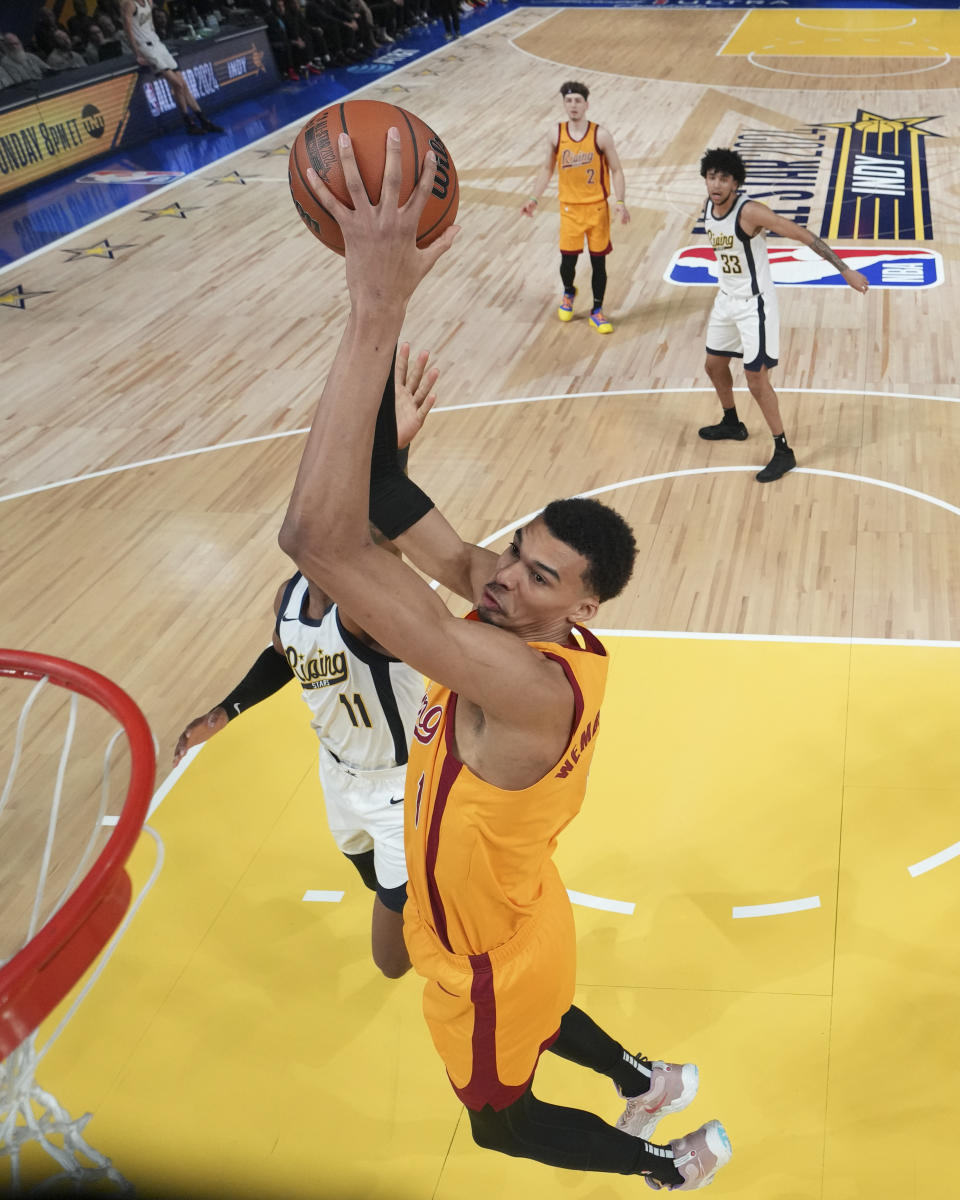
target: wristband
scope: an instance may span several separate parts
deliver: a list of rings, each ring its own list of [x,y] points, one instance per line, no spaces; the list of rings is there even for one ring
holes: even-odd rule
[[[285,656],[277,651],[271,644],[261,654],[243,679],[219,705],[226,711],[229,720],[277,692],[294,677],[294,673]]]
[[[530,196],[528,203],[531,203],[535,205],[539,205],[539,199],[535,196]]]

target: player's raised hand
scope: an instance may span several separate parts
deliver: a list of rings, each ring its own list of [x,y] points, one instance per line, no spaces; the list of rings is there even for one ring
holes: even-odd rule
[[[427,153],[418,183],[402,207],[399,202],[402,167],[400,135],[394,126],[387,133],[383,180],[379,203],[371,203],[361,176],[349,136],[343,133],[339,134],[338,149],[344,179],[353,204],[352,209],[343,204],[332,194],[312,168],[307,171],[308,182],[315,195],[338,223],[344,239],[348,288],[354,301],[381,306],[404,305],[439,257],[449,249],[459,229],[453,224],[435,241],[421,250],[415,245],[419,219],[434,184],[437,157],[432,150]]]
[[[865,275],[851,268],[845,268],[842,273],[844,279],[848,284],[860,293],[866,293],[869,288],[869,282]]]
[[[433,367],[427,368],[431,352],[422,350],[411,365],[409,343],[403,343],[398,347],[395,371],[395,402],[398,437],[398,449],[402,449],[408,445],[421,429],[426,418],[436,401],[436,395],[431,392],[439,375],[439,368]]]
[[[227,713],[220,705],[202,716],[192,720],[181,734],[176,744],[173,759],[173,766],[177,765],[189,749],[206,741],[227,726],[229,719]]]

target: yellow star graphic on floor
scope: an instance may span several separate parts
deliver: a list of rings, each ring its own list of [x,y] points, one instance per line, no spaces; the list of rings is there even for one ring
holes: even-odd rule
[[[123,249],[132,248],[135,244],[111,244],[107,238],[90,247],[64,249],[62,252],[70,256],[66,261],[71,262],[77,261],[83,258],[97,258],[114,260],[115,252]]]
[[[38,296],[52,293],[48,291],[26,291],[21,284],[0,293],[0,306],[12,307],[22,310],[26,308],[25,300]]]
[[[209,181],[208,186],[213,186],[219,184],[235,184],[246,185],[246,180],[240,176],[236,170],[224,176],[214,178]]]
[[[288,156],[290,151],[290,145],[283,145],[270,150],[261,150],[257,152],[262,156],[260,157],[266,157],[279,156],[283,155]]]
[[[186,220],[186,214],[190,211],[194,211],[202,206],[182,206],[177,202],[158,210],[139,210],[148,214],[144,219],[148,221],[163,217],[181,218]]]

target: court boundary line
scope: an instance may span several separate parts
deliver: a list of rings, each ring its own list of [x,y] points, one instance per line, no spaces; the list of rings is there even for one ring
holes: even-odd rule
[[[720,48],[715,53],[715,57],[719,57],[723,56],[727,46],[739,31],[742,26],[750,15],[752,10],[748,10],[744,12],[743,16],[725,40]]]
[[[309,426],[187,449],[97,470],[0,495],[0,504],[75,484],[194,456],[308,434]],[[436,414],[512,405],[603,397],[648,396],[676,393],[685,395],[714,393],[713,387],[677,387],[640,388],[545,394],[528,397],[511,397],[436,407],[432,412]],[[952,404],[960,404],[960,396],[946,396],[853,389],[840,389],[797,387],[779,387],[778,392],[802,395],[817,394],[824,396],[853,396],[941,402]],[[747,387],[736,387],[735,393],[747,393]],[[801,472],[814,470],[810,468],[797,468]]]
[[[781,915],[821,908],[820,895],[785,901],[732,907],[732,919],[754,918],[768,916]]]

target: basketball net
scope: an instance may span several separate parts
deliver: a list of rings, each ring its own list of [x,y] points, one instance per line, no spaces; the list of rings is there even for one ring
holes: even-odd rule
[[[0,799],[0,818],[19,807],[10,805],[25,745],[31,749],[27,719],[50,682],[70,691],[65,735],[54,779],[38,876],[25,933],[18,936],[19,948],[6,961],[0,960],[0,1053],[8,1051],[0,1063],[0,1159],[9,1158],[9,1183],[15,1195],[23,1190],[23,1151],[32,1144],[40,1147],[60,1168],[60,1172],[33,1185],[37,1194],[68,1182],[77,1188],[104,1179],[123,1195],[132,1192],[132,1185],[83,1135],[92,1113],[75,1118],[36,1080],[38,1066],[67,1025],[101,973],[163,865],[163,844],[151,829],[157,850],[153,871],[124,916],[130,889],[122,864],[140,832],[152,789],[154,761],[152,736],[134,703],[112,683],[71,663],[0,650],[0,676],[37,679],[19,714],[9,770]],[[96,812],[82,852],[78,854],[65,886],[55,878],[54,845],[62,809],[64,785],[77,726],[79,692],[94,700],[124,725],[109,738],[104,754]],[[107,816],[111,759],[117,741],[125,731],[131,748],[131,774],[127,800],[120,818]],[[45,1043],[39,1047],[35,1025],[64,997],[113,933],[96,966]],[[91,866],[104,826],[116,825],[116,831]],[[35,803],[35,770],[26,796],[18,798],[21,812]],[[77,674],[57,675],[57,663]],[[19,1040],[25,1028],[33,1030]]]

